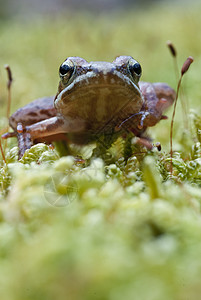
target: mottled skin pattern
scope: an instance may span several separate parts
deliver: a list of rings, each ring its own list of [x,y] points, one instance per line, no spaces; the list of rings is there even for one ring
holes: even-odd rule
[[[155,83],[139,82],[141,74],[141,68],[138,62],[134,60],[131,56],[119,56],[112,63],[106,62],[89,62],[79,57],[70,57],[60,66],[60,81],[56,97],[46,97],[34,101],[24,107],[17,110],[9,119],[9,123],[14,131],[3,135],[3,138],[14,136],[18,136],[19,152],[19,157],[21,157],[26,149],[30,148],[33,143],[42,141],[51,142],[57,140],[69,140],[74,143],[82,144],[86,144],[92,141],[99,141],[104,136],[112,142],[120,135],[131,132],[140,138],[148,126],[153,126],[161,120],[165,118],[163,115],[164,110],[172,104],[175,98],[175,91],[164,83]]]

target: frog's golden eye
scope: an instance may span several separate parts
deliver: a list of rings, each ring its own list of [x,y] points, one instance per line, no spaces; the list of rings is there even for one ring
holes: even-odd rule
[[[135,64],[129,64],[129,70],[133,77],[133,75],[141,76],[142,71],[141,66],[138,62],[133,63]]]
[[[74,67],[75,69],[73,62],[71,60],[67,60],[62,64],[61,65],[59,69],[60,76],[63,81],[67,82],[70,78],[72,75],[74,71]]]

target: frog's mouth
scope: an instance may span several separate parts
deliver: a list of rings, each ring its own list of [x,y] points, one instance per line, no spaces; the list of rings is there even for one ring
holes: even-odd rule
[[[128,77],[119,72],[115,70],[112,72],[104,72],[104,71],[97,73],[93,71],[89,72],[86,74],[81,75],[76,78],[60,92],[57,96],[56,101],[59,102],[62,98],[62,101],[66,102],[72,101],[76,99],[81,96],[83,98],[88,93],[89,95],[91,91],[98,96],[97,92],[99,91],[103,95],[106,90],[107,89],[112,91],[114,95],[116,94],[115,89],[120,90],[125,94],[129,94],[134,97],[138,96],[142,98],[142,95],[139,86]],[[84,95],[82,93],[84,91]]]
[[[94,72],[89,72],[76,78],[58,94],[55,100],[55,104],[57,111],[68,116],[77,116],[85,119],[91,122],[93,118],[97,123],[109,120],[112,115],[117,115],[121,113],[122,117],[121,119],[127,118],[130,114],[134,114],[140,111],[143,103],[143,98],[140,90],[137,84],[133,82],[130,78],[115,70],[112,72],[98,72],[98,74]]]

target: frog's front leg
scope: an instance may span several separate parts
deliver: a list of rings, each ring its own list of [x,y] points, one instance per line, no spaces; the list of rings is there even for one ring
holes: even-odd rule
[[[52,137],[52,141],[54,141],[56,136],[59,136],[65,133],[68,133],[79,132],[83,131],[85,127],[85,123],[83,120],[79,119],[64,118],[57,116],[36,123],[28,126],[22,127],[22,125],[18,124],[17,130],[18,134],[19,156],[20,157],[22,157],[25,151],[25,150],[29,149],[35,140],[45,140],[49,138],[47,137]]]
[[[166,119],[167,117],[163,115],[164,111],[171,105],[172,105],[175,99],[176,94],[174,90],[165,83],[159,83],[139,82],[140,89],[143,96],[144,102],[140,111],[134,114],[123,120],[121,124],[116,127],[118,129],[123,128],[124,130],[133,132],[134,135],[138,137],[137,143],[141,144],[148,149],[152,149],[153,145],[150,143],[150,139],[144,135],[144,133],[148,127],[153,126],[158,123],[162,119]]]
[[[140,113],[142,114],[141,120],[139,125],[139,129],[140,129],[156,125],[161,119],[166,119],[167,117],[163,115],[164,111],[171,105],[172,105],[175,99],[176,94],[174,90],[166,84],[164,83],[157,83],[141,82],[139,83],[142,94],[144,98],[144,104],[142,108]]]
[[[141,137],[147,127],[155,126],[161,119],[167,119],[167,117],[163,115],[164,111],[171,105],[172,105],[175,99],[176,94],[174,90],[165,83],[159,83],[139,82],[140,89],[143,96],[144,101],[142,107],[140,111],[136,113],[131,115],[127,118],[123,120],[121,124],[117,126],[117,129],[123,128],[133,132],[136,136]]]

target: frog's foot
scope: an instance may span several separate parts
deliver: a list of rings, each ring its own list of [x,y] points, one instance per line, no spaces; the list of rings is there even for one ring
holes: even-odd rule
[[[21,123],[18,123],[17,127],[17,131],[18,147],[19,148],[18,157],[19,159],[22,158],[22,157],[27,149],[30,149],[33,144],[30,133],[26,132],[26,130]]]
[[[133,114],[127,118],[123,120],[120,124],[115,127],[115,131],[117,132],[123,129],[126,131],[130,131],[134,133],[137,137],[139,134],[139,133],[143,133],[146,129],[148,127],[156,125],[159,121],[165,119],[163,120],[168,119],[168,117],[158,112],[158,108],[162,102],[167,101],[162,99],[162,100],[159,101],[157,106],[155,110],[151,109],[150,111],[141,111],[137,113]],[[136,120],[135,120],[137,117],[137,123]]]
[[[2,135],[2,139],[5,139],[13,137],[17,137],[18,141],[18,149],[19,147],[18,157],[19,159],[23,156],[25,151],[30,148],[33,144],[33,142],[29,133],[27,133],[25,127],[23,127],[22,123],[18,123],[17,126],[17,130],[12,132],[8,132]]]
[[[148,149],[146,150],[153,150],[155,148],[160,152],[162,147],[161,146],[160,142],[156,142],[155,144],[152,144],[150,139],[148,138],[150,137],[136,137],[135,142],[135,144],[142,146],[146,148]]]
[[[143,137],[136,137],[135,144],[142,146],[146,148],[148,149],[146,150],[152,150],[154,147],[152,143],[150,142],[149,138]]]
[[[140,111],[140,112],[133,114],[127,118],[123,120],[120,124],[115,127],[115,132],[117,132],[121,130],[122,129],[128,132],[128,131],[132,132],[136,135],[138,135],[140,129],[141,130],[144,126],[144,121],[147,117],[149,114],[148,112]],[[136,125],[136,121],[135,123],[134,120],[137,116],[138,120]]]

